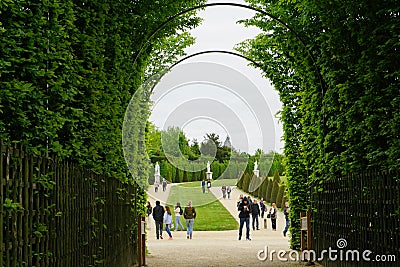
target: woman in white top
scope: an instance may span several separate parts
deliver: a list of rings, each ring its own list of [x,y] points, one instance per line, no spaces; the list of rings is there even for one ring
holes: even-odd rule
[[[272,203],[272,207],[271,207],[269,212],[271,220],[272,228],[273,231],[276,231],[276,227],[277,211],[276,204],[274,203]]]
[[[170,226],[172,222],[172,214],[168,205],[167,207],[166,205],[165,210],[163,221],[165,225],[165,230],[168,234],[169,236],[169,240],[172,240],[172,235],[170,231]]]
[[[178,226],[180,226],[181,230],[184,230],[184,228],[181,222],[180,217],[183,213],[183,211],[179,202],[178,201],[174,210],[175,214],[175,231],[179,230],[178,229]]]

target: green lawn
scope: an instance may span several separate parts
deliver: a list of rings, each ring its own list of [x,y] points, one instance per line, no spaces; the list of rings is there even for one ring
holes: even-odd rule
[[[188,200],[192,200],[194,206],[196,210],[197,216],[195,220],[194,229],[196,231],[211,231],[234,230],[238,229],[238,223],[233,217],[215,197],[212,193],[203,194],[199,182],[190,182],[171,187],[170,194],[167,203],[171,203],[176,204],[176,202],[180,202],[183,209],[187,204]],[[182,215],[181,220],[186,229],[185,220]]]
[[[238,180],[239,179],[218,179],[212,181],[212,187],[226,185],[226,186],[230,185],[231,186],[235,186]],[[201,181],[196,181],[194,182],[189,182],[180,184],[181,187],[196,187],[201,188]]]

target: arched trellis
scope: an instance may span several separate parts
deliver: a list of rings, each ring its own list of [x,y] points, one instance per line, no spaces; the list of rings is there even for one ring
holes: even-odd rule
[[[291,32],[296,38],[304,48],[313,63],[315,72],[319,80],[322,96],[325,92],[325,84],[319,69],[316,61],[312,53],[308,48],[306,43],[304,40],[293,28],[277,17],[261,9],[246,5],[237,3],[210,3],[192,7],[184,10],[170,17],[165,21],[158,26],[149,36],[143,44],[136,55],[134,62],[135,64],[141,53],[148,43],[153,39],[156,34],[172,21],[181,16],[192,11],[209,7],[218,6],[229,6],[238,7],[250,10],[255,11],[271,18],[276,21]],[[262,67],[253,60],[240,54],[232,52],[224,51],[220,51],[220,53],[225,53],[235,55],[247,59],[258,67]],[[191,57],[209,52],[205,51],[188,56]],[[183,61],[187,59],[188,57],[180,60],[176,63],[171,66],[170,68]]]

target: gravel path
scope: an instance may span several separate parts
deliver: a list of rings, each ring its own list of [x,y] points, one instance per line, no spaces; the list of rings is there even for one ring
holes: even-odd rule
[[[154,227],[148,230],[148,240],[147,244],[149,253],[146,258],[146,262],[148,266],[212,266],[304,266],[304,264],[294,261],[282,262],[277,259],[275,253],[272,262],[268,259],[264,261],[259,260],[257,256],[259,251],[268,248],[268,251],[275,250],[289,250],[288,237],[283,237],[284,219],[283,215],[280,211],[277,222],[277,232],[272,232],[270,220],[267,220],[267,229],[263,229],[263,224],[259,225],[261,230],[251,231],[251,241],[241,240],[237,240],[238,234],[238,230],[226,231],[194,231],[192,240],[186,239],[186,232],[183,231],[173,232],[173,240],[164,239],[159,241],[155,239]],[[237,215],[236,203],[242,191],[234,189],[231,194],[231,199],[222,199],[222,194],[219,188],[212,188],[212,191],[232,215],[238,220]],[[167,192],[162,192],[159,199],[164,203],[168,197]],[[196,230],[196,222],[193,229]],[[154,203],[154,199],[150,200]]]

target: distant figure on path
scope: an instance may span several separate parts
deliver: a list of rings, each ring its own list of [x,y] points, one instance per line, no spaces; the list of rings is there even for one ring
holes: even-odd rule
[[[227,190],[228,199],[230,199],[230,195],[232,190],[230,185],[229,187],[228,185]]]
[[[196,217],[196,212],[194,207],[192,207],[192,201],[188,201],[188,205],[189,206],[185,207],[184,214],[184,218],[186,219],[187,235],[187,239],[192,239],[192,235],[193,231],[194,220]]]
[[[260,209],[260,214],[261,218],[264,218],[264,215],[266,208],[264,201],[264,199],[262,196],[259,203]]]
[[[156,182],[154,185],[154,188],[155,192],[158,192],[159,185],[160,184]]]
[[[254,203],[251,205],[252,223],[252,229],[255,230],[259,230],[259,221],[258,217],[260,216],[260,209],[256,199],[252,202]]]
[[[249,223],[250,217],[250,205],[249,205],[246,197],[244,197],[242,201],[239,205],[238,207],[238,211],[240,211],[239,215],[240,223],[239,231],[239,235],[238,239],[241,240],[243,227],[246,222],[246,240],[251,240],[250,237],[250,227]]]
[[[165,178],[163,178],[162,184],[163,192],[165,192],[167,187],[167,182]]]
[[[277,214],[277,210],[275,202],[273,204],[272,202],[272,207],[271,207],[269,212],[271,220],[272,226],[272,230],[275,231],[276,231],[276,224]]]
[[[288,229],[290,225],[289,213],[290,211],[289,203],[287,202],[285,202],[285,205],[283,210],[285,218],[286,223],[285,228],[283,231],[284,238],[285,236],[286,238],[286,235],[288,231]]]
[[[167,207],[166,205],[164,214],[163,219],[163,221],[165,225],[165,230],[168,234],[169,236],[169,240],[171,240],[173,239],[172,236],[170,229],[170,227],[172,223],[172,214],[168,205]]]
[[[227,190],[225,185],[224,184],[221,188],[222,193],[224,200],[226,197],[226,190]]]
[[[204,195],[205,191],[206,183],[204,179],[203,179],[201,183],[202,191]]]
[[[180,218],[183,213],[183,211],[179,202],[177,202],[174,210],[175,214],[175,231],[179,230],[178,229],[178,226],[180,226],[181,230],[184,230],[184,228],[180,220]]]
[[[207,184],[208,193],[210,193],[211,185],[211,181],[209,180],[208,179]]]
[[[150,202],[148,201],[147,200],[146,211],[146,216],[147,226],[150,230],[151,228],[151,223],[150,216],[152,213],[152,207]]]
[[[164,208],[160,205],[160,201],[156,200],[156,205],[153,209],[153,215],[152,213],[155,222],[156,230],[156,238],[159,239],[159,238],[163,239],[162,234],[163,221],[164,213]]]

